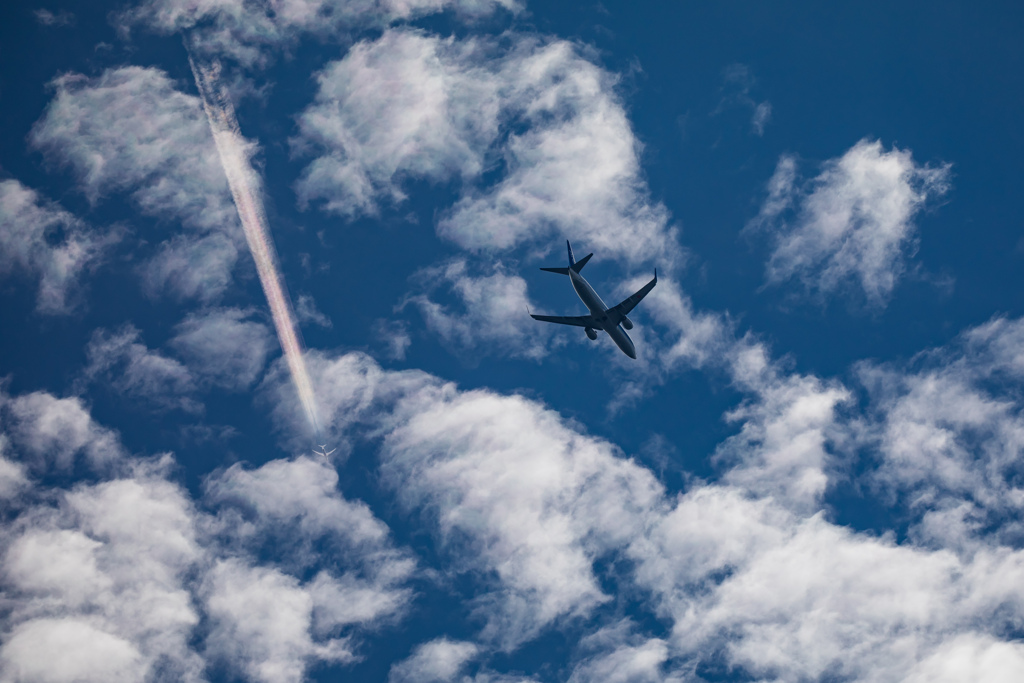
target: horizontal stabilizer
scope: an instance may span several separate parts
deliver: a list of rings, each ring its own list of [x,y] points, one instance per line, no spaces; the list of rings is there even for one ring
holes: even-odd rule
[[[593,253],[591,253],[571,265],[570,268],[578,274],[594,254]]]
[[[543,267],[539,269],[547,272],[551,272],[559,274],[568,275],[570,270],[566,267],[556,268],[558,267],[547,268]]]
[[[532,318],[539,321],[580,327],[593,328],[600,328],[600,324],[591,315],[581,316],[553,316],[537,315],[530,313]]]

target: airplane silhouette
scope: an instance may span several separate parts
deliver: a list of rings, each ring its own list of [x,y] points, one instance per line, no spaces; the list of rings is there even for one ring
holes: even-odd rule
[[[313,452],[316,455],[322,455],[325,459],[329,459],[328,456],[337,450],[336,448],[329,451],[326,450],[326,444],[319,445],[320,450],[318,452],[315,448]]]

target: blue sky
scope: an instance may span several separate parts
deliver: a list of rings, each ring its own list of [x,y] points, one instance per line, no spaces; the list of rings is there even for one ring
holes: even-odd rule
[[[0,11],[0,559],[0,679],[15,681],[352,681],[496,683],[573,681],[1013,681],[1023,678],[1024,418],[1024,236],[1019,205],[1024,12],[958,3],[864,3],[846,8],[809,3],[526,3],[513,0],[424,0],[338,3],[145,0],[138,3],[6,4]],[[580,255],[595,253],[584,274],[609,303],[624,298],[658,270],[659,284],[634,313],[635,362],[607,340],[529,320],[525,309],[566,316],[584,312],[566,281],[537,268],[564,265],[566,238]],[[284,285],[305,350],[288,358],[264,290],[271,270]],[[277,266],[258,273],[249,241],[263,226],[273,238]],[[336,450],[329,463],[310,454],[318,433]],[[316,423],[300,398],[305,375],[315,402]],[[195,73],[210,78],[205,111]]]

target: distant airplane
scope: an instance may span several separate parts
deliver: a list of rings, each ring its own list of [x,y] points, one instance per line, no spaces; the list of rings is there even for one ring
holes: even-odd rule
[[[657,285],[657,274],[656,269],[654,278],[638,291],[614,307],[608,308],[590,285],[579,273],[593,255],[589,254],[577,262],[574,257],[569,241],[567,240],[569,266],[564,268],[540,268],[544,271],[568,275],[575,291],[590,311],[590,315],[580,316],[549,316],[529,314],[536,320],[553,323],[583,327],[589,339],[597,340],[597,329],[604,330],[624,353],[631,358],[636,359],[635,347],[625,330],[632,329],[633,325],[626,315]]]
[[[336,451],[336,448],[329,451],[326,450],[326,444],[319,445],[320,450],[318,451],[314,449],[313,453],[316,455],[320,455],[327,459],[329,455]]]

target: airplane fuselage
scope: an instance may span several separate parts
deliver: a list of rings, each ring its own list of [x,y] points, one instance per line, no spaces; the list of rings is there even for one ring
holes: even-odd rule
[[[620,323],[612,321],[608,314],[609,309],[600,297],[584,277],[570,268],[568,272],[573,287],[580,299],[588,309],[591,315],[599,325],[611,338],[616,345],[630,358],[636,359],[636,351],[632,341]]]

